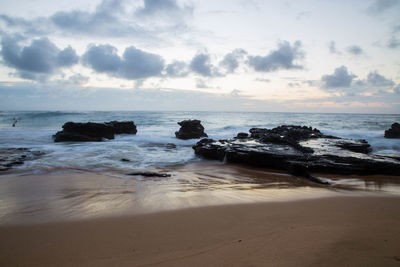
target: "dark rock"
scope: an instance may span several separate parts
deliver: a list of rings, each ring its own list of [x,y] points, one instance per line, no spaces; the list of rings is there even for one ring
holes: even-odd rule
[[[245,164],[256,166],[286,170],[291,173],[297,176],[304,177],[311,181],[325,184],[325,181],[319,181],[309,173],[314,172],[336,173],[343,174],[377,174],[400,175],[400,160],[389,156],[367,155],[370,150],[370,145],[364,140],[343,139],[338,137],[323,135],[319,130],[308,127],[292,126],[281,126],[271,130],[258,128],[250,129],[251,137],[238,139],[237,137],[232,139],[215,141],[211,139],[201,139],[193,148],[197,155],[210,159],[225,160],[229,162]]]
[[[104,123],[95,123],[91,122],[85,123],[80,123],[68,122],[63,125],[63,131],[58,132],[53,136],[55,142],[76,141],[84,142],[87,141],[93,141],[98,142],[103,140],[103,138],[110,139],[114,139],[114,131],[113,127]]]
[[[124,162],[130,162],[132,161],[126,158],[122,158],[121,161]]]
[[[384,136],[386,138],[400,138],[400,124],[398,123],[393,123],[391,126],[391,128],[385,131]]]
[[[177,123],[181,126],[181,127],[179,131],[175,133],[176,137],[180,139],[195,139],[203,137],[208,137],[208,135],[204,132],[204,128],[201,124],[201,120],[185,120]]]
[[[355,152],[367,154],[372,151],[370,144],[365,140],[356,140],[353,142],[346,140],[347,141],[343,142],[338,141],[336,145],[337,146],[341,148],[349,150]]]
[[[176,147],[176,145],[172,143],[167,143],[165,147],[168,149],[175,149]]]
[[[6,171],[17,165],[23,165],[25,161],[32,160],[33,160],[43,155],[45,153],[38,151],[33,151],[29,149],[25,148],[0,148],[0,171]]]
[[[92,123],[94,122],[82,123],[68,122],[63,125],[63,130],[56,133],[53,137],[55,142],[65,142],[69,141],[80,142],[99,142],[104,140],[102,139],[114,139],[114,134],[136,134],[137,130],[136,127],[132,121],[125,121],[121,122],[115,121],[103,123]]]
[[[172,175],[163,173],[147,172],[132,172],[134,173],[130,173],[126,175],[136,176],[153,177],[164,177],[162,178],[168,177],[172,177],[170,176]]]
[[[137,132],[137,128],[133,121],[120,121],[122,122],[116,121],[110,121],[112,122],[107,122],[104,124],[111,126],[114,130],[114,134],[136,134]]]
[[[248,133],[238,133],[236,137],[236,138],[241,139],[247,138],[249,135]]]

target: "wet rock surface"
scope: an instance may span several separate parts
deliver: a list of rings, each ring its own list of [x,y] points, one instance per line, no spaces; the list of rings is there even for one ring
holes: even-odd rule
[[[62,126],[63,130],[56,133],[53,137],[55,142],[66,142],[70,141],[77,142],[99,142],[104,140],[102,139],[114,139],[115,134],[136,134],[137,131],[136,127],[132,121],[125,121],[121,122],[115,121],[100,123],[87,122],[89,123],[83,123],[67,122]]]
[[[371,150],[370,145],[364,140],[343,139],[338,137],[325,135],[318,130],[310,127],[298,126],[280,126],[273,129],[254,128],[250,129],[250,136],[246,138],[243,133],[231,139],[217,141],[210,139],[201,139],[193,148],[196,154],[208,159],[226,160],[228,162],[285,170],[293,174],[304,177],[311,180],[315,178],[309,172],[320,172],[342,174],[377,174],[400,175],[400,162],[398,158],[386,156],[374,155],[368,154]]]
[[[203,137],[207,137],[207,135],[204,131],[204,127],[201,125],[201,121],[199,120],[185,120],[177,123],[182,127],[178,130],[180,131],[175,132],[176,138],[183,139],[195,139]]]
[[[391,126],[391,128],[385,131],[384,136],[386,138],[400,138],[400,124],[398,123],[393,123]]]
[[[27,148],[1,148],[0,151],[0,171],[6,171],[16,166],[23,165],[25,161],[35,159],[43,155],[45,153],[38,151],[33,151]]]

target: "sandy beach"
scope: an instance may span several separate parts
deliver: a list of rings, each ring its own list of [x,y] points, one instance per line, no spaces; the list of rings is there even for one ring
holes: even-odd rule
[[[330,198],[285,202],[219,206],[188,209],[150,214],[104,218],[91,220],[26,225],[0,226],[0,265],[5,266],[203,266],[400,266],[400,197],[335,197]]]

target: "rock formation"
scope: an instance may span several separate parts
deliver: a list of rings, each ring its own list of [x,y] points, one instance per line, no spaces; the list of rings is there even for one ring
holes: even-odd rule
[[[185,120],[177,123],[181,126],[180,131],[176,132],[175,131],[176,138],[183,139],[194,139],[203,137],[207,137],[207,135],[204,131],[204,127],[201,125],[201,121],[199,120]]]
[[[113,122],[97,123],[90,122],[86,123],[82,123],[68,122],[62,126],[63,130],[56,133],[53,137],[55,142],[64,142],[68,141],[81,142],[89,141],[96,142],[103,141],[103,139],[114,139],[114,134],[136,134],[137,130],[136,127],[132,121],[123,121],[125,122],[111,121]]]
[[[393,123],[391,126],[391,128],[385,131],[384,136],[386,138],[400,138],[400,124],[398,123]]]
[[[242,133],[231,139],[217,141],[210,139],[203,139],[193,146],[196,154],[205,158],[212,159],[225,160],[229,162],[246,164],[255,166],[287,170],[289,173],[303,173],[303,176],[309,176],[309,172],[318,172],[348,174],[377,174],[400,175],[400,159],[388,156],[374,155],[369,155],[370,150],[370,145],[364,140],[358,140],[346,139],[322,134],[319,130],[310,127],[292,126],[280,126],[270,130],[266,129],[256,128],[250,129],[251,136],[247,137]]]

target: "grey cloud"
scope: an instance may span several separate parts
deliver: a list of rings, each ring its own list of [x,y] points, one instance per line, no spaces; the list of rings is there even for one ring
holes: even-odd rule
[[[367,12],[372,15],[377,15],[382,13],[386,11],[399,4],[400,2],[399,0],[376,0],[367,8]]]
[[[175,0],[144,0],[144,6],[143,8],[139,8],[136,12],[141,15],[153,15],[151,14],[166,12],[166,13],[171,12],[177,12],[181,11],[181,8],[180,8]]]
[[[184,77],[188,75],[188,67],[186,63],[182,61],[178,61],[176,60],[166,66],[165,71],[166,71],[166,75],[170,77]]]
[[[230,53],[226,54],[220,64],[222,66],[227,69],[228,72],[231,73],[235,71],[238,68],[240,59],[242,59],[245,54],[246,56],[247,52],[243,49],[236,49]]]
[[[117,49],[110,45],[90,45],[82,58],[85,65],[89,66],[97,72],[106,73],[112,76],[133,80],[151,77],[152,76],[159,76],[164,67],[164,60],[158,55],[146,52],[136,48],[133,46],[127,47],[124,52],[122,58],[117,53]]]
[[[347,49],[346,49],[348,53],[355,55],[359,55],[363,54],[363,50],[360,46],[354,45],[347,47]]]
[[[196,79],[196,88],[201,89],[206,89],[210,88],[209,85],[207,85],[205,80],[201,79]]]
[[[400,84],[398,84],[398,85],[393,88],[393,89],[396,94],[400,94]]]
[[[377,87],[390,87],[394,86],[394,82],[391,80],[381,75],[376,71],[372,72],[370,72],[367,77],[367,83],[370,85]]]
[[[1,14],[0,15],[0,23],[1,21],[5,24],[6,28],[12,28],[25,35],[30,36],[34,36],[43,35],[47,33],[51,30],[51,26],[48,22],[48,19],[46,18],[41,17],[30,20],[24,19],[25,18],[13,17],[7,15]]]
[[[296,41],[292,46],[288,41],[284,41],[278,44],[278,49],[271,51],[268,55],[264,56],[248,56],[248,64],[256,70],[256,71],[265,72],[275,71],[281,69],[301,69],[303,66],[295,64],[295,60],[302,58],[304,54],[301,50],[301,41]]]
[[[70,46],[62,50],[58,49],[53,43],[46,38],[36,39],[32,41],[30,45],[22,48],[19,45],[17,39],[6,36],[2,38],[1,45],[2,47],[1,54],[6,65],[10,67],[15,68],[18,72],[20,77],[27,79],[38,79],[38,74],[51,74],[61,68],[69,67],[77,63],[79,59],[75,51]],[[43,79],[44,75],[40,77]]]
[[[204,54],[202,53],[195,56],[194,57],[191,61],[190,64],[190,69],[194,72],[203,76],[212,76],[212,66],[210,62],[210,57],[208,54]]]
[[[103,0],[96,8],[94,12],[90,12],[78,10],[69,11],[67,12],[63,11],[57,12],[50,17],[50,19],[56,26],[64,31],[68,31],[76,33],[83,33],[91,35],[118,36],[122,36],[128,34],[143,34],[143,30],[136,24],[126,22],[120,19],[125,16],[124,5],[124,0]]]
[[[350,74],[345,66],[341,66],[341,67],[335,69],[334,73],[330,75],[326,75],[322,76],[321,80],[322,80],[324,88],[342,88],[349,87],[351,84],[353,80],[357,76],[353,74]]]
[[[392,36],[387,45],[388,47],[392,49],[396,49],[396,48],[400,47],[400,41],[397,37],[396,39],[396,36]]]
[[[121,76],[128,79],[133,79],[146,78],[152,76],[159,76],[164,67],[164,61],[161,56],[143,51],[134,47],[135,46],[131,46],[125,49],[123,56],[121,72]]]
[[[329,50],[331,54],[339,54],[341,53],[337,50],[335,41],[331,41],[329,44]]]
[[[90,45],[86,52],[82,57],[84,64],[89,66],[97,72],[101,73],[104,72],[115,72],[119,70],[121,63],[121,59],[117,53],[117,49],[110,45]]]

